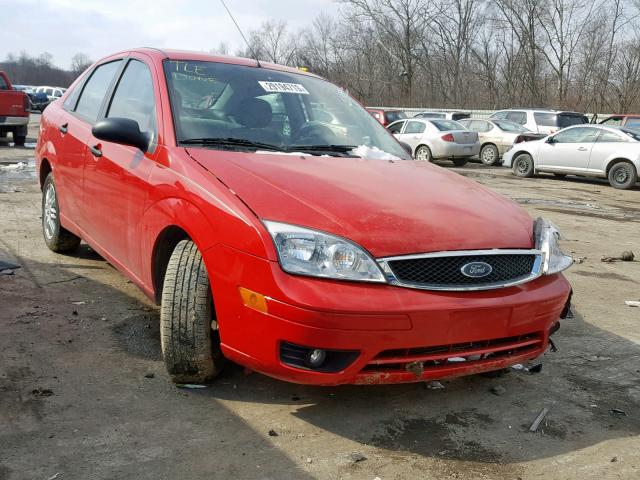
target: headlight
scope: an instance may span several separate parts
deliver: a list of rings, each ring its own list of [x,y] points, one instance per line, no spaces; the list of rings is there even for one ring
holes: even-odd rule
[[[534,221],[534,236],[536,240],[536,249],[542,251],[543,255],[543,274],[548,275],[558,273],[570,267],[573,263],[572,257],[567,255],[562,252],[558,244],[560,237],[560,233],[557,227],[551,222],[543,218],[539,218]]]
[[[291,273],[318,277],[347,280],[374,282],[386,282],[382,272],[375,261],[360,247],[348,240],[325,233],[309,229],[271,221],[264,221],[265,225],[272,237],[278,253],[280,265],[284,271]]]

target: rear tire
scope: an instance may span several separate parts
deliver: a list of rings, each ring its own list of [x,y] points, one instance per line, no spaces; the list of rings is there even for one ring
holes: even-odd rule
[[[453,164],[457,167],[461,167],[465,166],[468,162],[468,157],[464,157],[462,158],[456,158],[452,159]]]
[[[419,146],[416,150],[415,157],[418,160],[429,162],[432,162],[433,160],[432,152],[428,146],[422,145],[423,146]]]
[[[15,135],[14,133],[14,142],[15,146],[24,146],[24,145],[26,141],[26,136],[22,135]]]
[[[521,153],[514,159],[513,166],[513,173],[517,176],[527,178],[532,177],[534,173],[534,163],[532,157],[527,153]]]
[[[52,172],[47,175],[43,185],[42,206],[42,216],[43,236],[46,244],[49,249],[58,253],[75,251],[78,247],[81,241],[79,237],[62,227],[60,220],[60,211],[57,199],[58,199],[57,192]]]
[[[220,342],[209,279],[202,257],[195,244],[190,240],[183,240],[176,245],[168,264],[163,285],[160,320],[161,326],[161,343],[165,364],[172,381],[179,383],[204,383],[214,378],[222,368],[224,360],[220,347]]]
[[[497,164],[500,158],[498,148],[492,144],[488,144],[483,146],[480,152],[480,159],[482,163],[488,166],[493,166]]]
[[[608,175],[608,179],[611,186],[617,189],[629,189],[633,187],[637,181],[637,172],[633,164],[623,161],[614,164],[610,169]]]

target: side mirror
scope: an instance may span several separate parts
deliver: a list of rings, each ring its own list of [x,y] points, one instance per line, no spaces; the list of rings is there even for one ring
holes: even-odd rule
[[[147,133],[140,132],[139,126],[137,122],[133,120],[125,118],[114,117],[104,119],[98,122],[93,126],[92,131],[93,136],[101,140],[120,144],[133,146],[139,148],[142,152],[146,152],[149,147],[150,139]]]
[[[555,138],[553,136],[549,136],[546,140],[545,143],[551,144],[555,144],[556,142]]]
[[[399,142],[402,147],[407,153],[413,157],[413,151],[411,146],[404,142]]]

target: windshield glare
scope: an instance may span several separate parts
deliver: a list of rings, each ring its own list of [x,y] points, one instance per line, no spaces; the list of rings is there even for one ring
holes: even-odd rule
[[[197,139],[230,139],[270,146],[276,146],[284,151],[294,148],[304,151],[304,147],[313,147],[316,154],[344,154],[346,146],[358,147],[363,145],[381,150],[402,159],[412,159],[384,127],[359,104],[340,88],[324,80],[312,76],[254,67],[213,62],[166,60],[164,65],[171,101],[178,142]],[[210,148],[229,148],[215,145],[209,144]],[[235,146],[251,150],[250,145]],[[326,146],[327,152],[318,148]]]

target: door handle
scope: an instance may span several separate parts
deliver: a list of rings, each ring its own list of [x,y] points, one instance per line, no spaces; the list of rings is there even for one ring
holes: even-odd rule
[[[101,146],[98,144],[94,146],[90,146],[89,148],[94,157],[98,157],[98,158],[102,156]]]
[[[579,146],[578,151],[587,151],[587,148],[585,147],[580,147]]]
[[[61,133],[66,134],[68,131],[68,123],[65,123],[59,126],[59,130]]]

